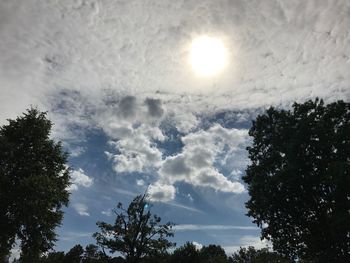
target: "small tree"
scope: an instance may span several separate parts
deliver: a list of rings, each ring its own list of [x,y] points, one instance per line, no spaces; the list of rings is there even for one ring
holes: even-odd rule
[[[295,103],[291,111],[281,110],[273,108],[268,109],[265,114],[258,116],[249,132],[253,139],[253,145],[248,149],[251,162],[243,179],[248,185],[250,200],[245,204],[249,211],[248,215],[254,218],[254,222],[262,229],[262,237],[271,240],[275,250],[291,258],[309,259],[318,262],[350,262],[350,159],[350,104],[340,101],[326,105],[321,101],[317,100],[299,104]]]
[[[173,237],[173,232],[172,230],[173,224],[169,222],[165,224],[160,224],[161,220],[160,216],[154,215],[152,216],[146,195],[139,195],[131,202],[127,210],[125,210],[120,202],[114,211],[116,218],[114,225],[103,222],[97,222],[98,227],[102,230],[93,235],[99,245],[103,248],[109,249],[111,253],[117,252],[118,251],[126,257],[126,261],[132,263],[139,262],[143,258],[150,255],[164,252],[174,244],[168,241],[168,237]]]
[[[56,235],[54,229],[60,224],[63,217],[62,206],[67,206],[69,194],[66,189],[69,184],[69,170],[66,166],[67,154],[63,151],[60,143],[49,138],[52,124],[46,117],[46,113],[40,112],[32,107],[22,116],[14,120],[9,120],[9,124],[0,127],[0,254],[0,263],[9,253],[17,237],[20,242],[21,251],[21,261],[26,263],[31,262],[37,262],[41,253],[49,250],[53,245]]]

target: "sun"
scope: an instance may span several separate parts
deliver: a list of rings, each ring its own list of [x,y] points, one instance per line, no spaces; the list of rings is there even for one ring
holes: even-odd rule
[[[227,53],[226,49],[222,40],[218,38],[206,36],[200,36],[192,41],[190,52],[190,63],[194,72],[198,75],[207,77],[216,75],[223,70],[227,63]]]

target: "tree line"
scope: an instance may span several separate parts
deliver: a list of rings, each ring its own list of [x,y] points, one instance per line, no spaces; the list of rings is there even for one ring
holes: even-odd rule
[[[246,204],[248,214],[261,230],[261,237],[270,241],[274,250],[247,248],[242,248],[229,257],[222,248],[216,245],[206,246],[199,250],[191,243],[186,243],[182,246],[174,249],[175,244],[169,241],[174,234],[172,222],[162,224],[160,217],[151,213],[146,194],[138,196],[125,208],[120,202],[114,211],[115,215],[115,223],[97,222],[99,229],[93,236],[96,240],[96,245],[89,245],[85,249],[78,245],[74,247],[68,252],[51,252],[57,237],[55,230],[62,222],[63,214],[63,207],[68,205],[69,196],[68,192],[70,169],[67,165],[68,154],[63,150],[61,143],[50,138],[52,123],[44,113],[33,107],[17,118],[0,127],[0,262],[6,262],[11,250],[17,241],[21,251],[19,262],[27,263],[42,262],[240,262],[334,262],[343,263],[350,262],[350,104],[342,101],[325,104],[321,99],[299,103],[295,103],[291,109],[283,109],[271,107],[253,121],[249,133],[252,138],[252,144],[247,149],[250,162],[242,179],[246,183],[250,198]],[[121,256],[113,257],[117,253]]]

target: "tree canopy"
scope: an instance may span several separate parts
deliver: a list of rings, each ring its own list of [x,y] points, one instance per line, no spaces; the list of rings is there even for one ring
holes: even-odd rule
[[[251,162],[243,179],[248,185],[250,200],[245,204],[249,211],[248,215],[254,218],[254,222],[262,229],[262,237],[271,240],[275,250],[289,257],[310,260],[314,262],[349,262],[350,234],[350,123],[350,104],[340,101],[325,105],[323,101],[317,99],[300,104],[294,103],[292,110],[282,110],[271,107],[254,121],[249,133],[253,138],[253,144],[248,150]]]
[[[66,189],[69,184],[69,170],[66,165],[67,155],[62,149],[61,142],[56,142],[49,137],[52,125],[51,121],[46,118],[46,114],[32,107],[23,115],[14,120],[8,120],[8,124],[0,127],[0,234],[0,262],[4,261],[17,238],[20,242],[22,262],[36,262],[40,254],[52,248],[56,235],[54,231],[61,222],[63,215],[62,207],[67,205],[69,194]]]
[[[246,248],[242,247],[230,257],[230,262],[233,263],[292,263],[293,261],[287,259],[279,255],[275,252],[272,252],[268,250],[268,248],[257,249],[251,246],[250,246]]]
[[[146,256],[166,252],[166,250],[175,244],[167,240],[174,235],[172,230],[173,224],[169,222],[165,224],[161,224],[161,218],[156,215],[151,215],[150,206],[147,201],[147,195],[139,195],[132,201],[126,210],[120,202],[114,211],[116,218],[114,225],[109,224],[105,222],[97,222],[98,227],[100,228],[101,232],[96,232],[94,236],[101,247],[109,249],[110,252],[113,253],[118,251],[126,257],[126,261],[131,263],[138,262]]]

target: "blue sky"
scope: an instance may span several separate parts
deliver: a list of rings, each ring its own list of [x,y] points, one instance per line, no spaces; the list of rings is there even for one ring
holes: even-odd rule
[[[269,106],[289,108],[294,101],[302,102],[319,96],[328,102],[341,99],[349,101],[350,61],[350,5],[349,1],[313,0],[306,1],[250,0],[146,0],[64,0],[60,1],[0,0],[0,124],[6,123],[6,118],[15,118],[32,104],[48,112],[48,116],[54,123],[52,137],[63,142],[64,147],[71,153],[69,164],[73,168],[70,205],[65,211],[65,217],[59,232],[56,250],[66,250],[78,243],[85,244],[93,242],[91,234],[97,230],[95,224],[97,220],[114,221],[109,211],[119,202],[128,203],[133,197],[148,190],[152,204],[152,211],[161,216],[164,221],[172,221],[177,224],[174,241],[179,244],[190,241],[205,245],[211,243],[220,244],[229,252],[246,245],[266,246],[259,239],[259,231],[245,214],[244,202],[249,198],[241,178],[248,163],[246,148],[250,142],[248,131],[252,120]],[[220,40],[226,48],[226,64],[222,71],[213,76],[200,76],[194,73],[189,62],[192,41],[202,36],[209,36]]]

